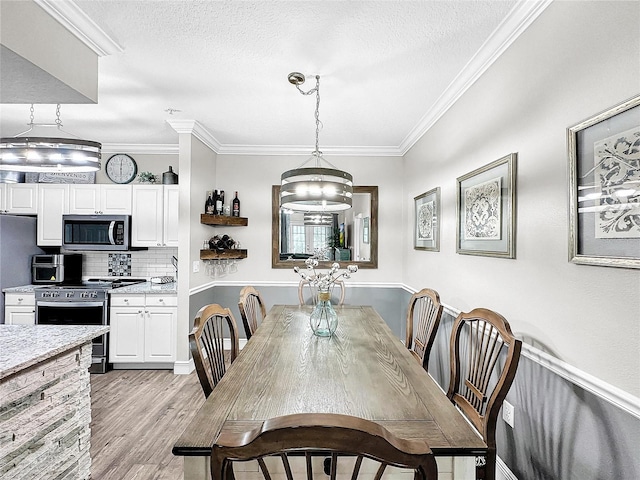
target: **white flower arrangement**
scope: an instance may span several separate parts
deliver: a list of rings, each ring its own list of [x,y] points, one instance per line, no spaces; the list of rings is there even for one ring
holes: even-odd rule
[[[302,279],[307,280],[313,286],[319,289],[319,291],[327,291],[331,289],[336,281],[341,278],[348,279],[350,276],[358,271],[357,265],[348,265],[345,272],[339,273],[340,266],[337,262],[332,264],[330,270],[326,274],[315,270],[319,263],[317,259],[313,257],[311,257],[305,260],[306,270],[301,270],[298,266],[294,267],[294,272],[298,273]]]

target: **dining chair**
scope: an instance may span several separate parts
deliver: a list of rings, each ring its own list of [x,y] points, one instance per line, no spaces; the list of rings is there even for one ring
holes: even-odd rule
[[[241,315],[246,336],[246,339],[249,340],[256,330],[262,321],[266,316],[266,308],[263,300],[259,292],[253,286],[246,286],[241,290],[238,304],[239,310]]]
[[[299,284],[298,290],[299,304],[302,305],[315,305],[317,302],[317,288],[306,279],[302,279]],[[345,291],[345,284],[343,280],[339,279],[334,282],[332,286],[332,303],[334,298],[334,294],[337,288],[337,296],[336,294],[337,302],[333,304],[344,305]]]
[[[406,325],[406,339],[405,344],[412,354],[420,363],[427,372],[430,353],[435,339],[442,315],[443,307],[440,302],[439,294],[435,290],[424,288],[418,292],[414,293],[409,302]],[[416,331],[414,336],[414,325]]]
[[[293,452],[300,460],[301,470],[300,480],[313,478],[313,458],[321,460],[324,454],[331,457],[330,480],[335,480],[338,469],[348,468],[352,472],[350,479],[355,480],[362,474],[373,472],[377,473],[366,477],[379,480],[388,465],[413,471],[415,480],[437,480],[437,467],[434,456],[425,441],[400,439],[377,423],[357,417],[335,414],[315,414],[288,415],[269,419],[253,430],[247,432],[223,431],[215,441],[211,453],[211,472],[213,480],[232,480],[234,464],[256,459],[265,480],[270,480],[272,473],[284,470],[287,480],[292,480],[298,470],[295,458],[289,458]]]
[[[460,313],[454,323],[451,336],[450,351],[451,376],[447,396],[462,412],[478,431],[488,446],[487,457],[476,457],[477,478],[488,480],[495,480],[496,466],[496,430],[498,414],[507,393],[514,380],[520,356],[522,342],[515,338],[506,319],[499,314],[488,309],[478,308],[468,313]]]
[[[217,304],[209,304],[201,308],[196,315],[193,328],[189,336],[189,345],[196,369],[205,397],[208,397],[227,370],[227,363],[231,364],[235,359],[239,351],[239,343],[236,322],[230,310]],[[226,335],[230,336],[231,342],[231,348],[228,360],[225,359],[224,341]]]

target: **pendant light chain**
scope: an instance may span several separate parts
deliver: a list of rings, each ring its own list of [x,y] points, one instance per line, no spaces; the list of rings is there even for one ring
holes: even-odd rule
[[[57,127],[59,128],[63,126],[60,116],[60,108],[61,108],[60,104],[57,104],[56,111],[56,120],[55,122]]]
[[[320,80],[320,76],[316,74],[316,88],[315,86],[316,94],[316,107],[315,111],[316,129],[316,141],[315,146],[316,160],[316,164],[319,165],[319,157],[323,154],[319,150],[319,138],[320,122],[319,117],[320,95],[320,83],[319,85]]]

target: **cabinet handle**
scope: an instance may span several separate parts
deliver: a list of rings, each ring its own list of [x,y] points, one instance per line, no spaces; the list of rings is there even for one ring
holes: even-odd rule
[[[129,299],[125,298],[124,300],[123,298],[124,302],[128,303],[129,301]]]
[[[163,302],[165,300],[161,298],[160,297],[159,302]]]
[[[18,298],[18,302],[22,302],[23,300],[23,298]]]

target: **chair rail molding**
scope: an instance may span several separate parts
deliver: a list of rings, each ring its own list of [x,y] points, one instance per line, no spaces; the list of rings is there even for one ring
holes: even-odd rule
[[[621,409],[639,419],[640,419],[640,399],[631,394],[571,365],[566,362],[524,342],[523,341],[521,354],[525,357],[555,374],[606,401],[616,407]],[[461,311],[443,303],[444,311],[455,318]]]

